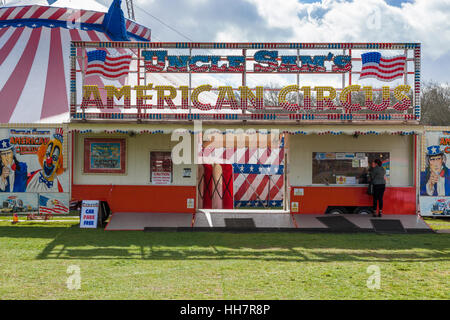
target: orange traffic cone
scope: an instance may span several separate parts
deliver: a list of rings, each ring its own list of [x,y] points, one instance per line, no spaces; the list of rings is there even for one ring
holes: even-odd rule
[[[17,213],[14,213],[13,215],[13,219],[12,223],[15,224],[19,222],[19,217],[18,219]]]

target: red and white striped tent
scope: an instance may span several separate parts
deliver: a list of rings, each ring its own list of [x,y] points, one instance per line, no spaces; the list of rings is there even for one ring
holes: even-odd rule
[[[60,123],[69,121],[70,42],[74,40],[83,41],[111,41],[124,39],[115,39],[113,34],[106,28],[104,22],[108,17],[107,8],[93,0],[62,0],[52,1],[38,0],[36,1],[6,1],[5,5],[0,8],[0,98],[1,104],[0,123]],[[132,41],[150,41],[151,30],[125,18],[124,24],[128,38]],[[97,76],[87,78],[86,84],[95,84],[101,86],[105,84],[118,84],[124,80],[112,82],[103,79]],[[120,54],[122,49],[109,49],[109,54]],[[113,4],[120,4],[121,1],[114,0]]]

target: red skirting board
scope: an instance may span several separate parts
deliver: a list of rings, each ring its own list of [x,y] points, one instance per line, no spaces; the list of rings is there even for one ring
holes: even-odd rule
[[[372,206],[374,198],[366,193],[368,187],[341,187],[313,186],[303,187],[290,186],[290,192],[291,212],[294,214],[300,213],[313,214],[324,214],[328,206]],[[416,214],[416,192],[415,187],[391,187],[387,186],[384,196],[384,203],[383,214]],[[298,202],[298,212],[292,211],[292,202]],[[303,189],[303,195],[294,195],[294,189]]]
[[[72,185],[72,200],[98,200],[107,201],[113,213],[114,212],[144,212],[167,213],[189,213],[191,214],[195,212],[195,202],[193,208],[188,208],[188,199],[196,199],[196,186],[154,186],[112,185]]]

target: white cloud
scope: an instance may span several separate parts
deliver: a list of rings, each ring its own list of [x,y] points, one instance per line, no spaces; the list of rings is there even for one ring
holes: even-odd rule
[[[142,8],[179,32],[175,32],[138,8],[136,9],[137,21],[151,28],[155,41],[188,41],[186,37],[195,41],[291,42],[422,42],[422,67],[424,77],[431,78],[441,81],[448,81],[449,77],[444,70],[450,70],[450,0],[417,0],[396,6],[389,5],[385,0],[326,0],[307,4],[297,0],[235,0],[231,1],[181,0],[162,1],[148,0],[137,0],[136,6]]]
[[[400,7],[389,6],[384,0],[326,1],[319,3],[302,4],[295,0],[246,0],[257,7],[258,12],[265,20],[269,26],[293,29],[293,36],[282,40],[304,42],[310,41],[321,42],[338,42],[342,41],[355,42],[377,41],[382,42],[423,42],[423,56],[435,59],[450,51],[450,0],[418,0],[413,3],[405,3]],[[313,12],[319,12],[315,16]]]
[[[257,7],[258,12],[269,26],[283,28],[292,30],[292,36],[285,39],[265,39],[269,41],[319,42],[420,42],[422,46],[423,75],[427,78],[432,78],[441,81],[449,81],[449,76],[441,70],[450,70],[450,64],[447,59],[450,55],[450,0],[417,0],[411,3],[404,3],[399,7],[389,5],[383,0],[365,0],[343,1],[333,0],[313,3],[303,4],[295,0],[267,0],[263,1],[255,0],[246,0]]]
[[[303,5],[295,0],[267,0],[263,1],[253,0],[247,0],[251,3],[256,6],[258,13],[263,17],[264,17],[270,27],[287,28],[292,28],[292,22],[298,20],[297,14],[301,9]]]

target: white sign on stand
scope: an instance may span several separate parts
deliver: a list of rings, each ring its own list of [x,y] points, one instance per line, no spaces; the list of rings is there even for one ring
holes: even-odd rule
[[[83,200],[82,203],[81,213],[80,220],[80,228],[97,228],[98,216],[100,200]]]

